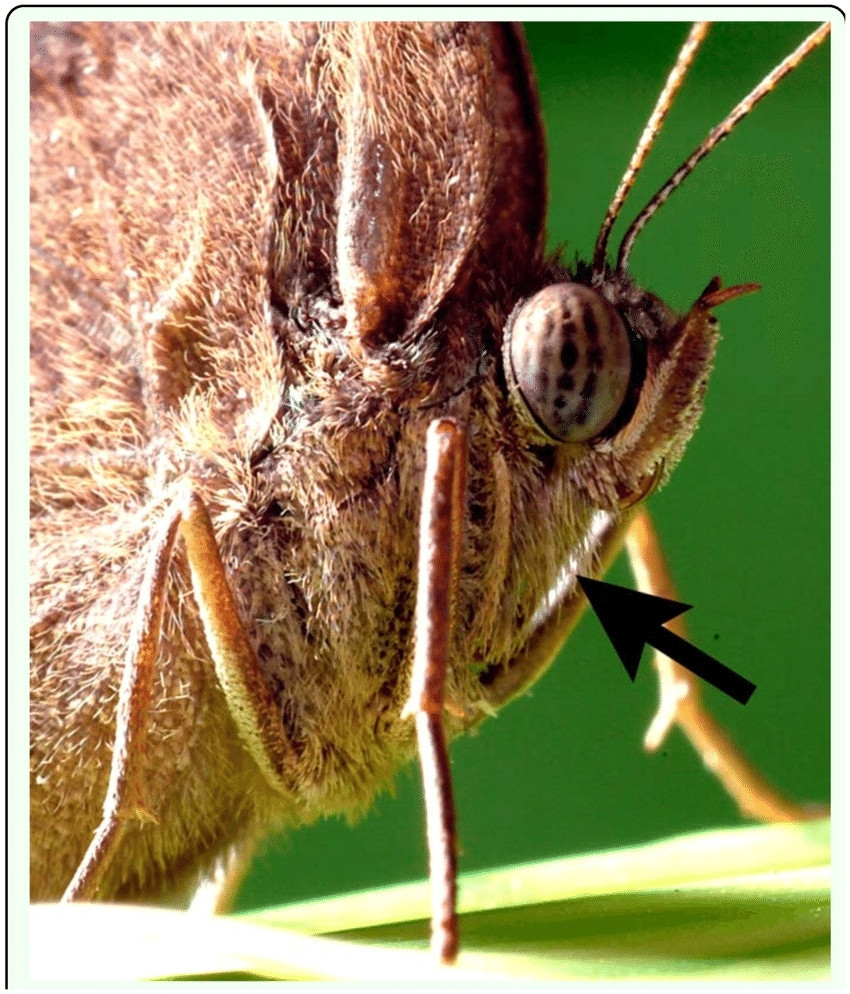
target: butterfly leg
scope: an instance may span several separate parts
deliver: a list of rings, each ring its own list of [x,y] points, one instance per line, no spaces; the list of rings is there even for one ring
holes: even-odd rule
[[[660,700],[658,710],[645,736],[645,747],[652,752],[659,747],[674,724],[678,724],[697,752],[705,765],[717,778],[745,816],[765,821],[789,821],[821,816],[822,810],[808,809],[785,798],[773,788],[745,757],[703,704],[699,678],[656,650],[652,661],[659,678]],[[640,509],[633,519],[626,536],[626,550],[638,588],[641,592],[679,601],[659,540],[648,513]],[[684,619],[680,616],[667,623],[667,627],[681,637],[686,638]]]
[[[76,872],[63,895],[64,902],[96,899],[107,871],[130,823],[158,820],[143,800],[145,751],[154,676],[158,664],[160,635],[168,591],[169,570],[178,534],[183,536],[191,574],[194,593],[218,677],[244,741],[268,774],[280,781],[293,752],[274,714],[274,705],[238,614],[218,551],[212,524],[201,499],[188,488],[173,501],[162,522],[150,550],[129,641],[118,701],[115,740],[103,817]]]
[[[431,949],[442,963],[453,963],[457,954],[456,880],[457,870],[455,814],[449,760],[443,723],[444,693],[452,630],[452,612],[458,575],[467,452],[465,432],[451,419],[439,419],[430,424],[427,436],[426,465],[420,523],[418,581],[415,620],[415,645],[410,694],[403,715],[414,716],[423,777],[432,901]]]

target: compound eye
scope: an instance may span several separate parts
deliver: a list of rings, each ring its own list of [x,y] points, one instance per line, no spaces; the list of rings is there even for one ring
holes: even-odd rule
[[[617,416],[627,396],[631,377],[631,348],[624,322],[611,304],[595,290],[577,283],[558,283],[543,289],[520,306],[508,326],[504,348],[505,368],[511,395],[521,415],[529,418],[550,442],[582,442],[601,435]]]

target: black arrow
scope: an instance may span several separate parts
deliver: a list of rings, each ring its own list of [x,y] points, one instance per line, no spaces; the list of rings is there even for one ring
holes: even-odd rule
[[[754,684],[663,626],[666,622],[690,609],[690,605],[643,593],[615,585],[581,576],[576,577],[631,679],[635,680],[644,644],[648,644],[742,704],[746,704],[756,689]]]

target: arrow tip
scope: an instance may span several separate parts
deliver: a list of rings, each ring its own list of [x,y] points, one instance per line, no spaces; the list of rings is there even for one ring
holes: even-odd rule
[[[643,593],[601,581],[578,575],[577,580],[588,599],[631,680],[635,681],[644,645],[648,636],[661,625],[690,609],[691,605]]]

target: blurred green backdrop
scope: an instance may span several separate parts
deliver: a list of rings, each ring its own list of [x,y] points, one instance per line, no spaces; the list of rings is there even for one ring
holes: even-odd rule
[[[756,280],[764,290],[720,309],[722,339],[704,420],[670,486],[651,502],[683,600],[696,605],[689,617],[691,640],[755,682],[759,690],[745,708],[707,687],[706,699],[745,750],[781,789],[798,799],[829,799],[829,58],[828,44],[784,82],[686,182],[641,237],[631,260],[634,276],[678,309],[685,310],[715,273],[728,285]],[[594,616],[587,615],[556,664],[531,693],[452,748],[463,871],[630,844],[689,830],[740,823],[734,808],[677,732],[654,757],[642,753],[642,736],[655,707],[655,682],[645,660],[635,685],[630,684]],[[538,76],[550,150],[549,242],[588,259],[602,216],[688,27],[686,23],[530,23],[527,33]],[[422,877],[427,870],[418,768],[399,775],[395,797],[380,797],[370,815],[354,827],[333,819],[268,843],[240,892],[239,909],[285,902]],[[808,23],[738,23],[714,27],[625,211],[626,223],[713,125],[810,31]],[[620,561],[608,579],[630,585],[628,569]]]

